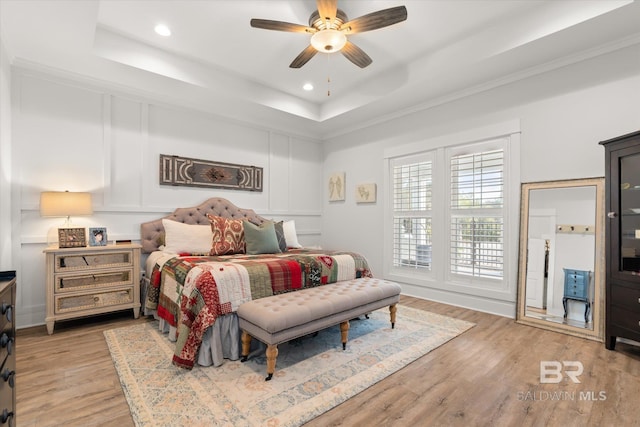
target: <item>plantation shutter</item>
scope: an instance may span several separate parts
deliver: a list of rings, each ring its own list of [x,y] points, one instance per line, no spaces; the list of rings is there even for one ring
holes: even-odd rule
[[[504,149],[493,150],[453,155],[450,162],[451,172],[450,205],[451,210],[450,229],[450,269],[451,273],[484,278],[503,278],[504,262]]]
[[[432,202],[432,162],[429,154],[410,158],[396,160],[392,162],[393,214],[393,267],[399,267],[431,270]]]

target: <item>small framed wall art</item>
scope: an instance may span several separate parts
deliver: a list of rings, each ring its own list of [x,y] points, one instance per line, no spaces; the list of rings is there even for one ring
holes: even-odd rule
[[[106,228],[102,227],[96,228],[89,228],[89,246],[107,246],[107,232]]]
[[[85,228],[58,228],[58,242],[59,248],[64,248],[85,247],[86,243]]]
[[[330,176],[329,183],[329,201],[345,201],[345,175],[344,171],[339,173],[335,173]]]
[[[376,186],[375,182],[370,184],[360,184],[356,186],[355,198],[357,203],[376,203]]]

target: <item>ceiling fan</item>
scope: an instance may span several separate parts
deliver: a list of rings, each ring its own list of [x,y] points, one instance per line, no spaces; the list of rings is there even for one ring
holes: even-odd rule
[[[342,10],[337,8],[337,0],[316,0],[317,8],[310,16],[308,26],[280,21],[261,19],[251,19],[250,25],[255,28],[280,31],[312,34],[310,45],[301,52],[288,67],[299,68],[306,64],[317,52],[331,53],[340,51],[349,61],[362,68],[366,67],[372,63],[372,59],[361,49],[347,39],[347,35],[369,31],[392,25],[407,19],[407,11],[405,6],[400,6],[377,11],[349,21],[347,16]]]

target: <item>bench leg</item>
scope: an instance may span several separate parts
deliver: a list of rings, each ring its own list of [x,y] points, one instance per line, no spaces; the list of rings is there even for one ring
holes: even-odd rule
[[[247,332],[243,330],[241,335],[242,347],[242,354],[241,362],[245,362],[247,360],[250,350],[250,346],[252,338]]]
[[[267,364],[267,378],[266,376],[265,381],[271,380],[273,375],[275,371],[276,361],[278,353],[277,345],[268,345],[266,350]]]
[[[394,329],[396,320],[396,316],[397,308],[396,304],[393,304],[389,306],[390,316],[391,321],[392,329]]]
[[[348,332],[350,328],[350,324],[348,320],[344,322],[340,323],[341,338],[343,347],[343,350],[346,350],[346,345],[348,338]]]

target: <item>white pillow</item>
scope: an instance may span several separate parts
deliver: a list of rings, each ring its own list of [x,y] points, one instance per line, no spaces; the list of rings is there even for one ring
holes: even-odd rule
[[[287,244],[287,247],[292,248],[302,248],[303,246],[298,242],[294,219],[289,221],[283,221],[283,229],[285,240]]]
[[[163,226],[165,231],[165,243],[164,251],[175,253],[209,253],[212,246],[213,233],[210,224],[204,225],[194,225],[186,224],[171,220],[166,219],[162,219]]]

